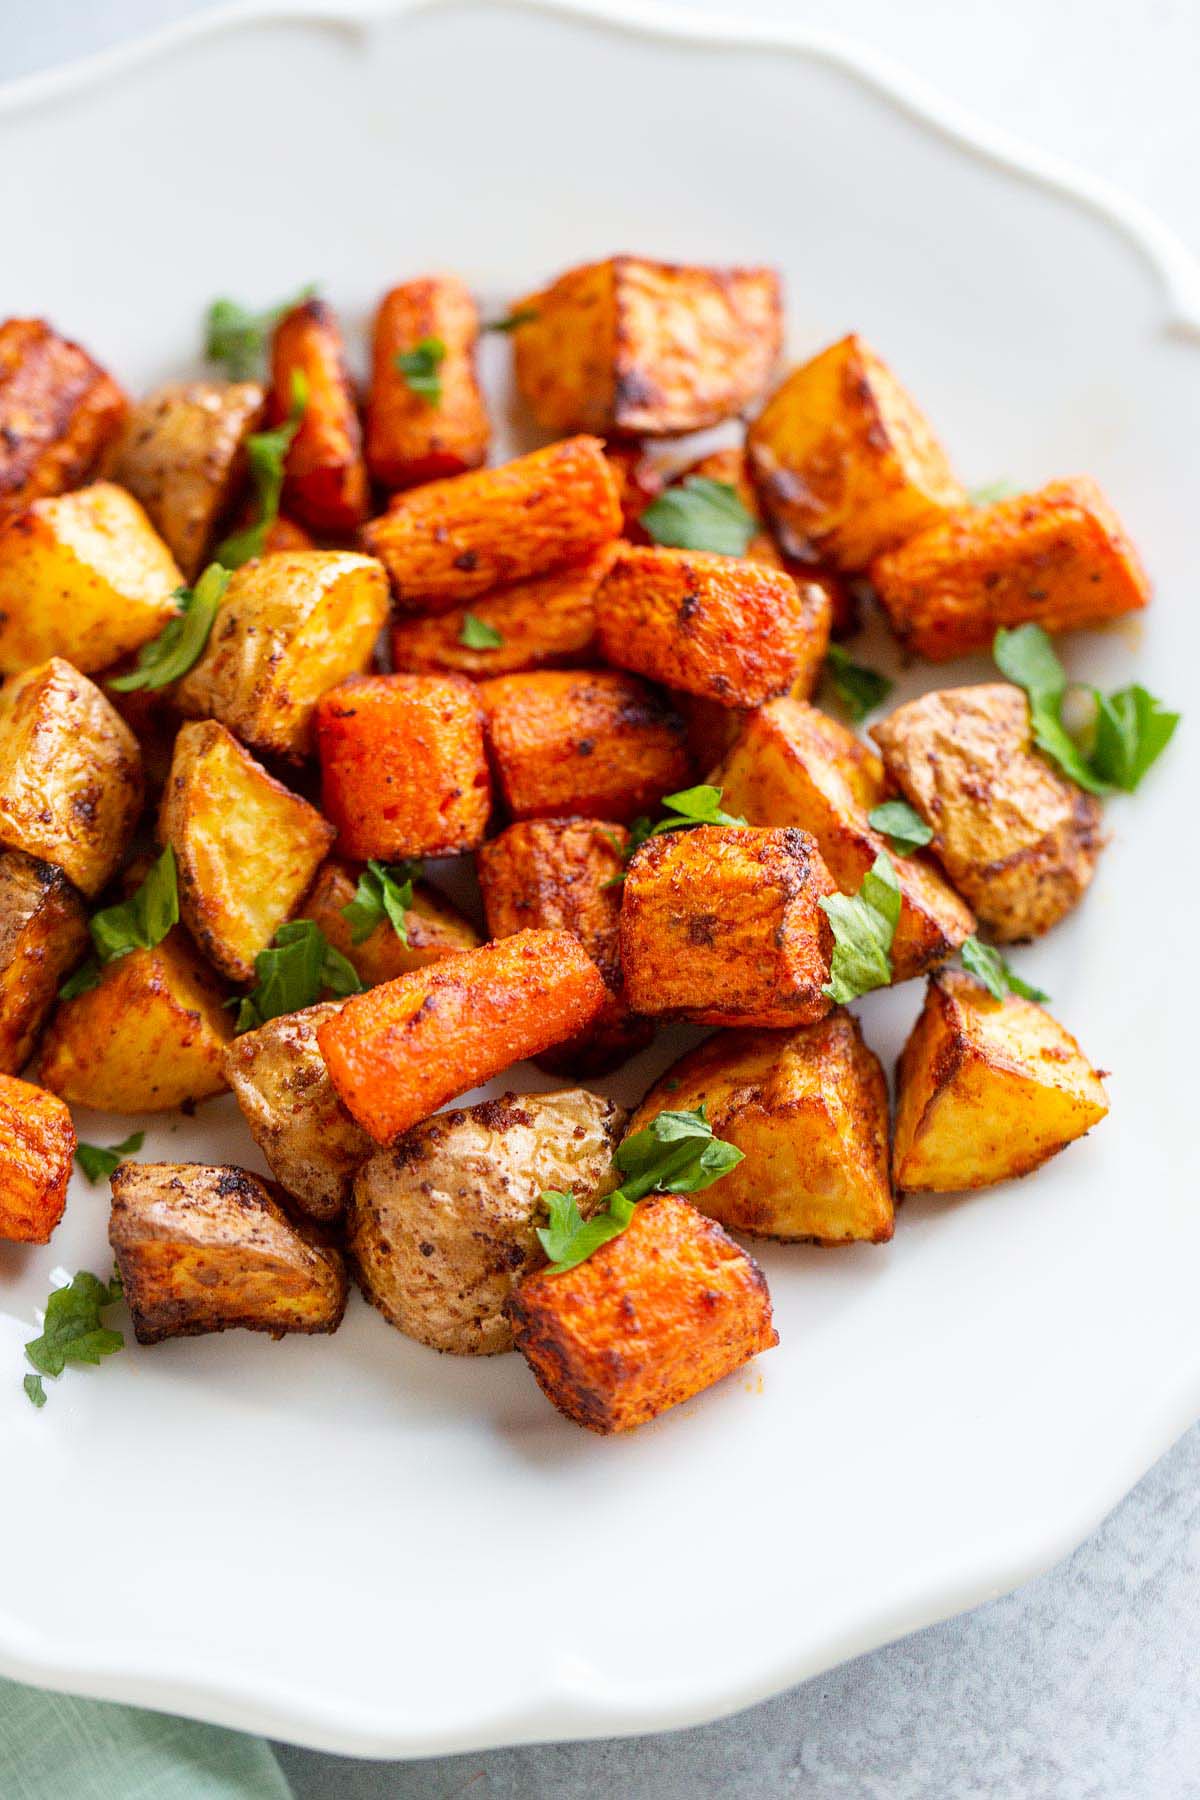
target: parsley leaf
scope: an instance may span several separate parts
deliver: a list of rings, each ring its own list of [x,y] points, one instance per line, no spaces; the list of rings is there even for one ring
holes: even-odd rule
[[[898,854],[905,855],[928,844],[934,835],[932,829],[906,801],[893,800],[876,805],[868,815],[868,821],[872,828],[888,837],[892,849]]]
[[[203,571],[194,588],[180,587],[173,595],[179,609],[157,637],[139,650],[135,669],[109,681],[108,686],[119,692],[160,689],[183,676],[199,659],[205,650],[217,612],[230,578],[229,571],[214,561]]]
[[[609,1197],[606,1207],[586,1221],[582,1218],[573,1194],[549,1190],[541,1195],[548,1208],[549,1222],[547,1228],[538,1228],[538,1236],[555,1272],[562,1272],[583,1262],[602,1244],[623,1232],[633,1217],[634,1206],[618,1190]]]
[[[744,505],[732,484],[698,476],[688,476],[679,484],[670,487],[641,513],[639,522],[656,543],[673,547],[738,556],[742,556],[759,528],[757,522]]]
[[[75,1154],[75,1158],[89,1182],[95,1183],[112,1174],[126,1156],[134,1154],[141,1149],[146,1133],[137,1130],[120,1143],[109,1147],[96,1146],[82,1141],[78,1142]]]
[[[168,845],[151,867],[135,894],[128,900],[94,914],[88,926],[99,961],[105,964],[136,950],[154,948],[180,919],[174,850]]]
[[[423,398],[434,408],[440,406],[442,395],[440,367],[447,353],[444,341],[438,336],[428,336],[421,339],[411,350],[397,353],[394,358],[394,365],[411,391]]]
[[[351,942],[357,945],[369,937],[386,918],[403,944],[408,945],[406,914],[413,903],[413,881],[420,864],[409,862],[387,865],[372,859],[360,875],[353,899],[341,909],[341,916],[351,928]]]
[[[312,298],[316,290],[314,285],[308,285],[292,298],[275,306],[256,313],[224,297],[211,303],[206,319],[205,336],[205,356],[210,361],[224,363],[230,380],[243,380],[260,372],[267,339],[283,316],[297,306]]]
[[[855,722],[859,722],[888,697],[894,685],[891,679],[868,666],[855,663],[841,646],[833,644],[826,650],[825,671],[836,698]]]
[[[701,825],[744,827],[748,823],[744,817],[731,815],[721,809],[722,788],[707,784],[700,785],[663,797],[662,806],[675,815],[653,824],[647,816],[640,816],[629,827],[626,844],[622,847],[615,835],[609,834],[611,842],[619,849],[627,866],[636,850],[651,837]],[[619,885],[626,879],[623,873],[604,883],[604,887]]]
[[[474,650],[486,650],[501,647],[505,641],[502,633],[493,626],[470,612],[464,615],[462,626],[458,635],[459,644]]]
[[[34,1406],[39,1409],[45,1405],[47,1397],[44,1389],[43,1378],[40,1374],[26,1372],[23,1382],[24,1391]]]
[[[1097,716],[1091,763],[1098,774],[1115,787],[1127,792],[1135,791],[1143,777],[1171,740],[1181,715],[1168,710],[1139,683],[1107,695],[1096,694]]]
[[[991,483],[982,485],[973,489],[968,492],[968,501],[971,506],[978,508],[986,507],[1008,498],[1014,497],[1019,491],[1015,485],[1007,479],[1002,478]]]
[[[267,533],[278,517],[285,476],[286,458],[302,422],[308,399],[308,383],[302,372],[296,369],[292,374],[291,409],[288,419],[272,430],[250,435],[246,441],[248,465],[256,496],[257,516],[254,524],[227,537],[217,548],[215,560],[229,570],[237,569],[252,559],[263,554]]]
[[[983,944],[973,934],[961,945],[960,954],[964,969],[979,979],[995,998],[1003,999],[1008,992],[1034,1002],[1045,1003],[1051,998],[1047,993],[1024,981],[1012,971],[1003,956],[993,947]]]
[[[835,941],[831,965],[831,980],[821,990],[839,1005],[892,981],[892,967],[890,953],[900,912],[901,900],[897,875],[889,857],[881,852],[866,875],[856,896],[837,894],[820,899],[819,904],[831,921]]]
[[[362,984],[349,961],[329,944],[315,921],[303,919],[288,922],[277,929],[272,944],[255,957],[256,987],[238,1003],[236,1032],[252,1031],[272,1019],[312,1005],[326,987],[339,997],[362,991]]]
[[[76,971],[57,990],[57,998],[62,1001],[71,1000],[99,986],[102,970],[98,957],[90,954]]]
[[[540,315],[537,309],[530,307],[518,307],[504,317],[483,324],[482,331],[493,333],[510,333],[523,325],[537,320]]]
[[[102,1325],[101,1311],[121,1298],[121,1286],[118,1276],[106,1284],[89,1271],[79,1271],[68,1285],[57,1289],[48,1296],[41,1335],[25,1344],[26,1356],[40,1376],[60,1376],[68,1362],[95,1364],[124,1347],[122,1332]],[[28,1375],[23,1385],[32,1402],[40,1407],[46,1398],[39,1378],[36,1394]]]

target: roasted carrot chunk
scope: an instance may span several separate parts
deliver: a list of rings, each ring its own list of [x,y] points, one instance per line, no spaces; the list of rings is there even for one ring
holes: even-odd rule
[[[507,1303],[515,1342],[548,1399],[571,1420],[603,1435],[632,1429],[700,1392],[777,1343],[768,1288],[761,1269],[720,1227],[678,1196],[666,1195],[639,1204],[627,1229],[594,1252],[590,1258],[565,1272],[538,1271],[519,1284]]]
[[[367,416],[367,460],[372,477],[390,491],[476,469],[485,461],[491,427],[474,367],[479,320],[474,302],[464,284],[454,276],[444,275],[410,281],[391,290],[383,299],[375,321],[372,377]],[[434,393],[411,384],[397,358],[421,354],[422,346],[434,346]]]
[[[306,398],[302,420],[287,455],[283,509],[317,532],[353,532],[369,511],[369,494],[355,394],[345,363],[340,329],[334,310],[320,300],[307,300],[287,314],[276,329],[272,349],[272,386],[268,408],[270,423],[279,425],[293,413],[296,377],[300,377]]]
[[[621,512],[616,482],[599,440],[577,436],[502,465],[427,485],[396,497],[387,513],[364,528],[363,543],[387,568],[397,606],[404,612],[440,613],[465,604],[495,587],[545,574],[586,557],[620,532]]]
[[[523,1058],[537,1055],[581,1031],[601,1009],[607,992],[602,975],[571,932],[527,930],[402,976],[356,996],[318,1028],[318,1044],[336,1091],[351,1114],[378,1142],[386,1143],[438,1109],[447,1100],[495,1076]]]
[[[920,533],[873,563],[870,577],[898,636],[913,653],[933,661],[945,661],[991,644],[996,628],[1034,622],[1055,633],[1092,625],[1144,607],[1150,598],[1150,582],[1133,545],[1098,486],[1086,477],[1053,482],[1040,490],[960,513]]]
[[[472,683],[455,676],[391,675],[355,677],[324,694],[317,707],[316,730],[324,810],[339,831],[339,848],[344,855],[360,860],[447,854],[472,847],[482,840],[489,816],[491,797],[480,707]]]
[[[0,1240],[35,1243],[47,1243],[63,1214],[77,1139],[68,1107],[60,1098],[32,1084],[6,1075],[0,1077]]]
[[[652,541],[640,522],[642,514],[663,491],[666,484],[664,475],[640,443],[623,444],[611,442],[605,444],[605,453],[616,479],[623,518],[622,535],[633,542],[647,543]]]
[[[0,326],[0,523],[38,498],[62,493],[83,483],[121,424],[128,403],[119,386],[77,345],[63,338],[41,319],[10,319]]]

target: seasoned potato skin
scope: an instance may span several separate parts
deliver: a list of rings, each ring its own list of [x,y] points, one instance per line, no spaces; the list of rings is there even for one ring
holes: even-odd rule
[[[77,1138],[69,1110],[61,1099],[37,1086],[6,1074],[0,1076],[0,1241],[46,1244],[63,1215]]]
[[[1104,841],[1099,802],[1059,774],[1032,746],[1028,704],[1023,692],[1005,682],[930,692],[898,709],[871,729],[890,778],[935,833],[930,847],[992,937],[1006,943],[1041,935],[1078,904],[1091,880]]]
[[[618,534],[622,523],[617,483],[598,439],[582,436],[559,442],[494,468],[475,471],[449,481],[434,482],[395,497],[387,513],[363,529],[363,546],[385,564],[398,611],[433,615],[462,607],[494,588],[544,575],[582,560]]]
[[[1011,994],[997,1001],[981,984],[959,971],[946,969],[931,979],[923,1010],[903,1050],[898,1064],[894,1146],[894,1176],[898,1189],[943,1192],[972,1190],[1029,1173],[1104,1118],[1109,1106],[1101,1078],[1086,1059],[1075,1039],[1039,1006]]]
[[[649,1043],[655,1033],[653,1021],[633,1015],[626,1004],[620,965],[619,932],[623,854],[629,836],[622,826],[584,817],[516,822],[477,851],[477,869],[489,932],[494,939],[509,936],[525,928],[564,928],[574,933],[600,971],[609,990],[605,1005],[582,1037],[555,1048],[539,1059],[545,1069],[579,1076],[596,1075],[615,1068]]]
[[[668,436],[713,425],[740,412],[764,389],[780,350],[783,296],[777,272],[767,268],[706,268],[620,256],[569,270],[548,287],[516,303],[514,310],[535,315],[512,332],[518,385],[538,424],[551,432],[594,431],[617,437]]]
[[[1097,625],[1147,605],[1151,585],[1133,545],[1097,484],[1086,477],[1054,482],[1037,491],[952,515],[874,560],[870,579],[900,640],[909,651],[930,661],[944,661],[990,646],[997,628],[1036,622],[1052,633]]]
[[[340,853],[357,861],[448,854],[473,847],[483,839],[491,809],[491,789],[479,696],[472,683],[462,677],[398,674],[352,678],[322,697],[317,710],[316,739],[321,768],[323,810],[337,829]]]
[[[437,889],[420,882],[414,883],[412,905],[406,910],[407,945],[385,919],[365,940],[356,944],[341,910],[354,900],[361,868],[333,856],[322,864],[298,913],[319,925],[328,942],[349,960],[365,987],[370,987],[479,945],[478,932]]]
[[[624,883],[620,929],[621,960],[629,1004],[639,1013],[685,1017],[703,1025],[789,1027],[822,1018],[831,1006],[822,989],[828,981],[833,944],[831,926],[818,901],[837,890],[812,838],[802,830],[702,827],[651,838],[632,857]]]
[[[376,1147],[338,1100],[317,1045],[317,1026],[339,1012],[342,1002],[330,1001],[272,1019],[256,1030],[240,1034],[226,1047],[224,1073],[250,1130],[276,1178],[295,1206],[310,1217],[326,1221],[342,1214],[357,1169]]]
[[[300,763],[313,751],[315,710],[321,695],[369,666],[376,640],[388,615],[388,589],[379,563],[356,553],[300,550],[266,554],[234,572],[222,601],[204,654],[175,688],[175,703],[186,717],[216,717],[252,749]]]
[[[966,492],[954,474],[927,420],[882,360],[857,334],[851,334],[790,374],[749,429],[748,446],[755,482],[786,553],[806,559],[814,555],[847,572],[863,571],[875,556],[966,504]]]
[[[561,1273],[538,1271],[520,1283],[507,1303],[515,1342],[549,1400],[568,1418],[602,1435],[630,1430],[700,1392],[777,1342],[766,1281],[757,1264],[714,1222],[678,1196],[667,1195],[640,1203],[628,1228],[574,1268]]]
[[[12,318],[0,325],[0,524],[39,498],[64,492],[81,484],[92,471],[108,442],[119,429],[128,403],[121,389],[82,348],[59,335],[45,320]]]
[[[223,1053],[233,1029],[233,1014],[224,1006],[225,991],[193,949],[184,931],[176,929],[154,949],[135,951],[104,967],[98,987],[58,1005],[43,1038],[37,1064],[38,1082],[74,1105],[120,1114],[167,1111],[189,1106],[224,1090]]]
[[[929,861],[917,855],[901,856],[869,823],[868,815],[885,795],[881,761],[849,729],[805,702],[784,697],[747,716],[740,736],[712,780],[722,788],[722,808],[759,826],[798,826],[815,839],[826,865],[843,893],[856,894],[879,852],[889,855],[901,888],[901,910],[891,951],[894,981],[903,981],[923,973],[952,953],[974,929],[974,917]]]
[[[200,381],[167,383],[133,406],[105,459],[105,473],[139,501],[190,584],[200,573],[218,528],[235,501],[245,475],[245,440],[261,420],[265,392],[258,382]]]
[[[372,377],[367,413],[366,454],[371,477],[385,489],[394,490],[471,471],[485,462],[491,427],[474,365],[479,328],[476,306],[466,286],[454,275],[442,274],[414,280],[393,288],[382,300],[374,325]],[[440,340],[446,351],[437,368],[441,394],[436,404],[411,389],[396,363],[397,357],[430,338]]]
[[[788,1032],[740,1031],[719,1033],[675,1063],[646,1095],[629,1126],[630,1134],[646,1127],[664,1110],[693,1111],[703,1105],[715,1135],[742,1150],[745,1159],[713,1186],[692,1197],[692,1204],[730,1230],[790,1241],[809,1241],[832,1246],[856,1241],[885,1242],[893,1235],[894,1211],[889,1168],[889,1120],[887,1086],[881,1064],[864,1043],[855,1017],[839,1009],[823,1020]]]
[[[503,1308],[517,1280],[547,1260],[536,1233],[546,1216],[540,1199],[543,1190],[574,1191],[582,1216],[589,1217],[613,1183],[612,1160],[625,1114],[610,1101],[576,1088],[551,1095],[508,1095],[461,1110],[439,1113],[405,1134],[392,1149],[378,1152],[357,1173],[347,1220],[347,1250],[364,1294],[393,1326],[433,1349],[460,1355],[491,1355],[512,1349],[512,1331]]]
[[[493,1077],[523,1058],[534,1056],[582,1031],[602,1007],[607,993],[602,976],[571,932],[527,930],[403,976],[351,998],[339,1014],[318,1026],[318,1043],[337,1093],[353,1115],[378,1142],[387,1144],[450,1099]]]
[[[334,829],[316,809],[278,782],[216,721],[190,722],[181,727],[158,818],[158,840],[175,851],[181,919],[213,965],[233,981],[252,981],[256,955],[269,945],[278,926],[289,919],[333,842]]]
[[[690,773],[685,724],[648,683],[620,671],[591,671],[541,671],[497,678],[481,684],[479,692],[486,716],[488,742],[499,793],[513,818],[579,815],[627,821],[656,807],[663,794],[682,788]]]
[[[322,1240],[307,1222],[290,1219],[281,1205],[281,1192],[274,1184],[238,1167],[208,1165],[124,1162],[113,1174],[109,1236],[138,1341],[143,1344],[237,1328],[268,1332],[276,1338],[289,1332],[320,1333],[336,1331],[346,1307],[347,1281],[341,1254]]]
[[[0,851],[0,1074],[15,1074],[26,1065],[43,1025],[55,1001],[59,984],[83,958],[90,945],[86,911],[78,893],[58,867],[16,851]]]
[[[119,866],[141,811],[144,787],[140,753],[136,739],[97,686],[66,661],[56,657],[9,679],[0,690],[0,845],[57,864],[88,898],[98,893]]]
[[[273,337],[267,418],[271,427],[281,425],[293,412],[293,379],[299,374],[306,385],[307,401],[300,425],[286,457],[283,509],[316,532],[345,533],[355,530],[368,516],[370,494],[355,393],[345,363],[341,329],[333,309],[317,298],[299,304],[281,319]]]

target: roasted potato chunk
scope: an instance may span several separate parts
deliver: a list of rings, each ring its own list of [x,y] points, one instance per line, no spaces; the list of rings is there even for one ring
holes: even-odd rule
[[[127,402],[121,389],[78,345],[63,338],[43,320],[13,318],[0,325],[0,524],[38,499],[74,488],[87,478],[124,417]]]
[[[580,815],[627,821],[654,808],[664,794],[681,788],[690,771],[684,722],[651,687],[634,676],[612,671],[571,672],[545,671],[496,678],[481,685],[479,692],[486,716],[488,740],[499,792],[514,818]]]
[[[479,697],[473,685],[462,677],[402,674],[354,677],[322,697],[317,713],[317,740],[324,810],[337,829],[341,853],[356,860],[442,855],[473,847],[483,839],[491,809],[491,790]]]
[[[346,1307],[347,1283],[342,1257],[305,1222],[290,1220],[280,1203],[280,1189],[253,1173],[231,1166],[125,1162],[113,1173],[109,1236],[138,1341],[143,1344],[235,1328],[269,1332],[275,1338],[289,1332],[322,1333],[336,1331]]]
[[[889,854],[901,888],[901,910],[891,950],[894,981],[903,981],[919,975],[951,954],[975,928],[972,914],[929,862],[918,855],[902,856],[869,823],[868,813],[883,799],[884,785],[881,761],[846,727],[803,701],[784,698],[748,715],[741,734],[712,780],[722,788],[722,808],[758,826],[798,826],[815,839],[827,867],[843,893],[856,894],[880,851]]]
[[[1035,622],[1053,633],[1096,625],[1147,605],[1151,585],[1134,547],[1098,486],[1087,477],[1054,482],[1038,491],[952,515],[877,558],[871,566],[871,581],[900,640],[911,652],[932,661],[945,661],[991,645],[997,628]]]
[[[68,1107],[58,1097],[36,1086],[6,1074],[0,1076],[0,1241],[47,1244],[64,1211],[77,1139]]]
[[[104,967],[98,986],[58,1005],[42,1041],[36,1069],[38,1082],[74,1105],[120,1114],[168,1111],[195,1103],[223,1091],[227,1084],[223,1069],[224,1048],[233,1031],[233,1015],[224,1005],[225,993],[181,930],[174,930],[155,949],[134,951]]]
[[[713,425],[742,411],[764,389],[779,352],[782,328],[782,289],[777,272],[768,268],[704,268],[619,256],[570,270],[545,289],[518,302],[514,311],[532,315],[513,332],[517,382],[539,425],[552,432],[592,431],[615,436],[669,436]]]
[[[241,983],[253,980],[255,956],[269,945],[277,928],[291,916],[332,844],[334,829],[312,806],[271,777],[223,726],[214,721],[198,721],[181,726],[158,818],[158,840],[175,852],[181,918],[210,961],[222,973]]]
[[[751,426],[747,441],[755,480],[786,553],[806,558],[815,554],[847,572],[864,570],[873,557],[966,504],[966,496],[927,420],[881,359],[854,333],[792,372]]]
[[[238,1035],[225,1051],[224,1073],[250,1130],[277,1180],[297,1207],[310,1217],[329,1220],[343,1212],[357,1168],[376,1149],[372,1140],[352,1118],[337,1098],[317,1044],[316,1031],[321,1022],[337,1014],[343,1002],[331,1001],[271,1019],[259,1029]]]
[[[674,1194],[639,1203],[626,1230],[566,1272],[538,1271],[520,1282],[507,1304],[515,1342],[548,1399],[571,1420],[603,1435],[632,1429],[700,1392],[777,1342],[766,1281],[758,1266],[715,1222]]]
[[[619,533],[622,518],[616,482],[599,440],[577,436],[491,469],[484,469],[395,496],[387,513],[363,529],[363,546],[382,561],[388,573],[397,607],[404,613],[439,614],[465,605],[494,588],[540,576],[583,560]]]
[[[573,932],[601,972],[609,992],[604,1006],[583,1036],[559,1046],[538,1059],[545,1069],[579,1076],[596,1075],[616,1067],[649,1043],[654,1034],[653,1021],[633,1015],[625,1001],[619,949],[620,896],[627,832],[620,826],[584,818],[519,821],[477,851],[477,867],[489,932],[494,939],[509,936],[525,928],[564,928]]]
[[[865,1045],[856,1018],[840,1010],[823,1020],[791,1031],[720,1032],[672,1066],[646,1096],[630,1124],[630,1134],[648,1126],[664,1110],[693,1111],[704,1105],[715,1135],[742,1150],[744,1160],[711,1187],[691,1197],[693,1205],[731,1230],[785,1240],[837,1245],[855,1241],[885,1242],[893,1235],[894,1211],[889,1172],[889,1124],[887,1084],[879,1061]]]
[[[534,1056],[582,1031],[599,1012],[607,994],[603,978],[572,933],[560,930],[528,930],[413,972],[352,997],[337,1015],[318,1027],[318,1042],[336,1091],[353,1116],[379,1143],[386,1143],[430,1115],[447,1100],[492,1078],[523,1058]]]
[[[976,1189],[1030,1173],[1101,1120],[1109,1109],[1101,1077],[1090,1065],[1074,1038],[1038,1005],[1011,994],[997,1001],[983,985],[957,970],[946,970],[931,978],[924,1007],[898,1063],[893,1170],[898,1189],[952,1192]]]
[[[361,870],[334,856],[322,863],[299,914],[317,923],[329,943],[349,961],[365,986],[370,987],[479,945],[478,932],[438,890],[422,882],[414,882],[412,904],[405,911],[406,944],[385,918],[363,941],[356,943],[342,910],[354,900]]]
[[[245,440],[261,419],[265,390],[256,382],[201,381],[166,383],[133,407],[105,460],[106,474],[138,499],[190,584],[205,565],[216,532],[232,506],[245,473]]]
[[[374,646],[388,613],[388,584],[377,561],[354,553],[304,550],[266,555],[243,566],[231,577],[203,656],[175,688],[176,703],[185,716],[217,718],[255,751],[301,761],[312,752],[315,708],[323,693],[369,667]]]
[[[587,1218],[613,1184],[612,1160],[625,1114],[610,1101],[576,1088],[550,1095],[507,1095],[462,1110],[440,1113],[409,1131],[392,1149],[377,1152],[356,1175],[347,1221],[347,1250],[366,1296],[395,1328],[436,1350],[463,1355],[492,1355],[512,1349],[512,1330],[503,1308],[518,1279],[547,1261],[536,1232],[544,1220],[543,1190],[574,1191],[582,1215]]]
[[[831,926],[818,901],[837,890],[812,838],[802,831],[703,826],[650,838],[632,857],[624,885],[620,927],[621,960],[629,1004],[639,1013],[683,1016],[703,1025],[787,1027],[822,1018],[831,1005],[823,990],[829,980],[833,941]]]
[[[85,673],[106,667],[155,638],[177,610],[173,596],[184,580],[176,563],[136,500],[113,483],[100,482],[79,491],[35,501],[0,529],[0,672],[10,675],[60,655]]]
[[[491,425],[476,374],[475,357],[479,328],[476,306],[464,284],[454,275],[439,275],[411,281],[392,289],[383,299],[375,320],[371,387],[367,412],[366,453],[370,474],[383,488],[394,490],[476,469],[486,460]],[[432,339],[444,351],[436,367],[439,392],[435,400],[410,386],[396,359]]]
[[[1077,904],[1091,881],[1103,841],[1099,802],[1058,773],[1032,746],[1028,703],[1022,691],[1003,682],[930,692],[901,707],[871,729],[890,778],[935,833],[930,847],[992,937],[1004,943],[1042,935]]]
[[[86,912],[79,895],[58,867],[19,852],[0,851],[0,1073],[13,1075],[26,1065],[64,977],[81,961],[90,944]]]
[[[367,518],[370,497],[355,392],[345,365],[341,330],[334,310],[319,299],[310,299],[293,308],[277,325],[272,344],[268,423],[279,426],[293,414],[299,377],[305,399],[304,412],[286,458],[283,509],[317,532],[351,532]]]
[[[86,897],[96,895],[119,866],[138,819],[144,797],[141,759],[136,739],[99,689],[69,663],[58,657],[9,679],[0,690],[0,845],[58,865]]]

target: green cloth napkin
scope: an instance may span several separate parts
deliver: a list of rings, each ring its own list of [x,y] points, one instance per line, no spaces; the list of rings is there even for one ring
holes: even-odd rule
[[[4,1800],[292,1800],[292,1792],[265,1740],[144,1710],[42,1692],[0,1679],[0,1793]]]

